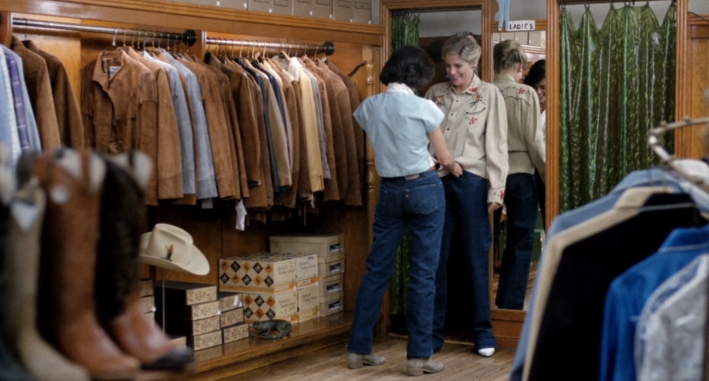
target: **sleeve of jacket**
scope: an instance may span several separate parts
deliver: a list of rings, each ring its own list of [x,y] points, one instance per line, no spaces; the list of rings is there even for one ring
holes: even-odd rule
[[[155,78],[151,73],[147,72],[139,79],[137,95],[138,93],[136,116],[136,125],[135,132],[136,146],[153,160],[152,173],[151,179],[146,189],[146,203],[149,205],[157,205],[158,193],[157,170],[157,148],[158,144],[157,133],[157,88]]]
[[[46,152],[50,152],[56,148],[61,147],[61,142],[59,134],[59,128],[55,109],[54,98],[48,72],[46,66],[38,71],[36,95],[37,95],[36,101],[35,116],[39,129],[42,147]]]
[[[545,182],[546,158],[545,139],[540,116],[541,115],[538,97],[535,91],[530,91],[532,98],[529,105],[523,105],[526,109],[523,114],[523,126],[525,126],[525,141],[528,152],[532,162],[542,178]]]
[[[92,74],[96,63],[96,59],[82,69],[81,74],[81,119],[84,129],[84,135],[82,140],[87,147],[95,147],[95,131],[93,121],[93,87]]]
[[[499,90],[496,87],[490,97],[490,101],[488,119],[486,126],[486,137],[485,146],[487,171],[490,187],[488,194],[488,203],[503,203],[506,181],[509,170],[508,160],[507,137],[508,126],[507,121],[507,114],[504,99]]]
[[[183,197],[182,177],[182,168],[180,140],[171,92],[166,72],[161,71],[156,78],[158,94],[158,124],[157,128],[158,134],[157,157],[158,197],[161,199],[174,199]]]

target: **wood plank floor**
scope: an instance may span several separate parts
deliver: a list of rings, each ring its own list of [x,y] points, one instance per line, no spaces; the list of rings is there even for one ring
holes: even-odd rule
[[[402,339],[387,337],[375,341],[374,352],[387,358],[385,365],[374,367],[367,366],[356,370],[349,370],[346,365],[346,347],[340,346],[326,349],[275,364],[269,367],[242,374],[232,380],[262,379],[271,381],[288,380],[358,381],[381,380],[412,380],[406,374],[406,341]],[[441,352],[437,353],[434,358],[444,363],[446,368],[443,372],[433,375],[426,375],[418,379],[427,381],[452,380],[507,381],[514,354],[514,349],[502,349],[497,351],[493,357],[484,358],[473,353],[471,347],[466,345],[446,344]]]

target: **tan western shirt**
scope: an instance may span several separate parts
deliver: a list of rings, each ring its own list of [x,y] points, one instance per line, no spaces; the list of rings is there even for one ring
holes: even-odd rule
[[[427,93],[426,98],[432,100],[441,110],[446,115],[441,125],[448,149],[464,170],[489,180],[488,204],[494,202],[502,204],[508,171],[507,118],[503,96],[494,85],[481,81],[476,74],[467,89],[459,95],[449,81],[432,86]],[[438,172],[442,176],[449,174],[445,169]]]
[[[545,161],[545,136],[540,116],[540,109],[538,97],[533,88],[515,81],[511,76],[497,74],[494,78],[493,82],[500,90],[504,98],[507,112],[508,129],[509,174],[521,173],[534,174],[535,168],[544,180],[546,166]]]

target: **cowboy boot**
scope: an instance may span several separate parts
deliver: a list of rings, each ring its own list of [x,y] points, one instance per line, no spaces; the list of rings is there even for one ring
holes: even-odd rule
[[[32,179],[18,191],[10,205],[9,231],[5,245],[6,249],[1,278],[11,286],[9,289],[2,288],[0,298],[3,302],[2,335],[28,371],[38,379],[44,381],[61,381],[66,380],[89,381],[90,379],[86,371],[70,362],[41,338],[36,327],[37,279],[39,271],[39,241],[45,205],[45,197],[36,179]]]
[[[40,333],[70,360],[85,368],[94,379],[105,380],[129,379],[137,374],[140,365],[137,360],[122,353],[96,321],[96,306],[94,298],[99,217],[99,206],[106,168],[104,162],[97,155],[87,152],[79,153],[61,149],[54,160],[46,155],[34,159],[33,170],[47,196],[44,230],[42,234],[42,252],[40,264],[40,273],[38,313]]]
[[[107,168],[101,205],[101,237],[99,244],[98,271],[103,275],[97,278],[97,299],[99,315],[103,325],[122,350],[138,359],[146,370],[171,369],[181,369],[194,362],[193,352],[187,348],[178,348],[166,337],[153,320],[149,319],[141,310],[138,284],[140,267],[140,235],[145,231],[144,226],[146,218],[144,191],[151,177],[151,161],[145,154],[135,151],[130,153],[112,157],[107,160]]]
[[[9,204],[13,196],[16,182],[13,173],[8,167],[8,154],[7,149],[4,145],[0,144],[0,294],[0,298],[3,302],[0,305],[1,310],[0,317],[0,327],[2,327],[4,332],[8,322],[8,313],[16,313],[6,303],[6,297],[10,296],[14,287],[13,280],[4,276],[8,273],[6,264],[10,255],[6,249],[9,231],[8,227],[9,223]],[[8,348],[4,345],[5,335],[0,336],[0,381],[35,381],[19,364]]]

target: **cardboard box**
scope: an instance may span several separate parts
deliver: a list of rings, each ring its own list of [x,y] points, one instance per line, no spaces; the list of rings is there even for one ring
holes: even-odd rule
[[[265,12],[269,13],[273,13],[273,0],[248,0],[248,10],[253,11]]]
[[[141,310],[144,313],[149,313],[154,312],[156,311],[155,304],[155,297],[153,296],[146,296],[148,297],[144,297],[140,298]]]
[[[320,293],[320,288],[318,284],[314,284],[309,286],[297,289],[298,305],[298,312],[316,309],[320,306],[321,302]]]
[[[244,322],[244,318],[243,308],[238,309],[225,312],[220,315],[220,325],[222,328],[238,324]]]
[[[216,300],[217,290],[216,286],[183,282],[169,281],[165,281],[165,294],[166,304],[188,305],[192,305],[200,303],[211,302]],[[159,294],[162,295],[162,282],[155,282],[155,294]]]
[[[320,305],[317,308],[306,311],[302,311],[298,313],[298,322],[300,323],[320,317],[319,310]]]
[[[320,278],[324,278],[344,273],[345,269],[345,258],[343,253],[338,255],[319,258],[319,274]]]
[[[139,283],[139,296],[142,297],[148,296],[152,296],[154,292],[153,285],[153,281],[151,280],[141,280]]]
[[[213,332],[195,336],[191,336],[187,337],[187,341],[189,345],[196,351],[222,345],[222,330],[218,330]]]
[[[341,312],[344,310],[344,303],[343,305],[344,298],[341,296],[333,300],[327,301],[321,304],[320,311],[320,316],[326,316]]]
[[[296,16],[313,17],[313,4],[314,0],[292,0],[292,15]]]
[[[353,22],[371,24],[372,14],[372,0],[352,0],[352,4],[351,17]]]
[[[251,293],[245,293],[243,296],[244,307],[243,311],[245,320],[250,323],[256,321],[262,321],[276,319],[283,319],[297,314],[297,294],[295,289],[275,293],[271,292]]]
[[[187,320],[173,319],[167,320],[165,330],[171,335],[175,335],[196,336],[220,330],[221,329],[220,320],[220,316],[215,316],[210,318],[192,321]]]
[[[219,307],[219,301],[215,301],[211,302],[203,303],[188,306],[165,303],[165,315],[166,319],[179,319],[192,321],[209,318],[216,316],[219,316],[220,312]],[[162,311],[158,310],[157,315],[158,319],[162,319]],[[160,298],[158,295],[158,302],[160,302]]]
[[[318,254],[289,253],[268,253],[260,257],[266,259],[281,260],[290,259],[294,260],[295,266],[295,279],[296,281],[305,279],[318,277]]]
[[[273,2],[273,11],[272,13],[278,14],[282,14],[291,15],[292,11],[292,9],[291,0],[272,0]]]
[[[220,312],[224,312],[232,310],[243,307],[242,295],[237,293],[218,293],[219,308]]]
[[[270,251],[274,253],[294,253],[317,254],[319,260],[326,256],[343,254],[344,250],[344,235],[292,235],[290,236],[270,236]],[[324,0],[315,0],[317,6],[319,2]],[[331,4],[329,0],[326,1]]]
[[[249,325],[245,323],[240,324],[229,327],[223,328],[223,340],[224,344],[248,338],[249,336]]]
[[[334,9],[333,14],[335,20],[352,21],[352,0],[333,0]]]
[[[332,295],[336,294],[340,294],[344,292],[344,278],[343,274],[339,274],[324,278],[322,278],[319,284],[321,298]]]
[[[313,7],[313,16],[317,18],[333,19],[333,5],[332,0],[314,0]]]
[[[295,288],[295,262],[292,258],[286,259],[269,259],[268,253],[261,253],[243,257],[233,257],[218,260],[220,264],[219,287],[220,291],[232,291],[245,293],[262,291],[279,292]]]

